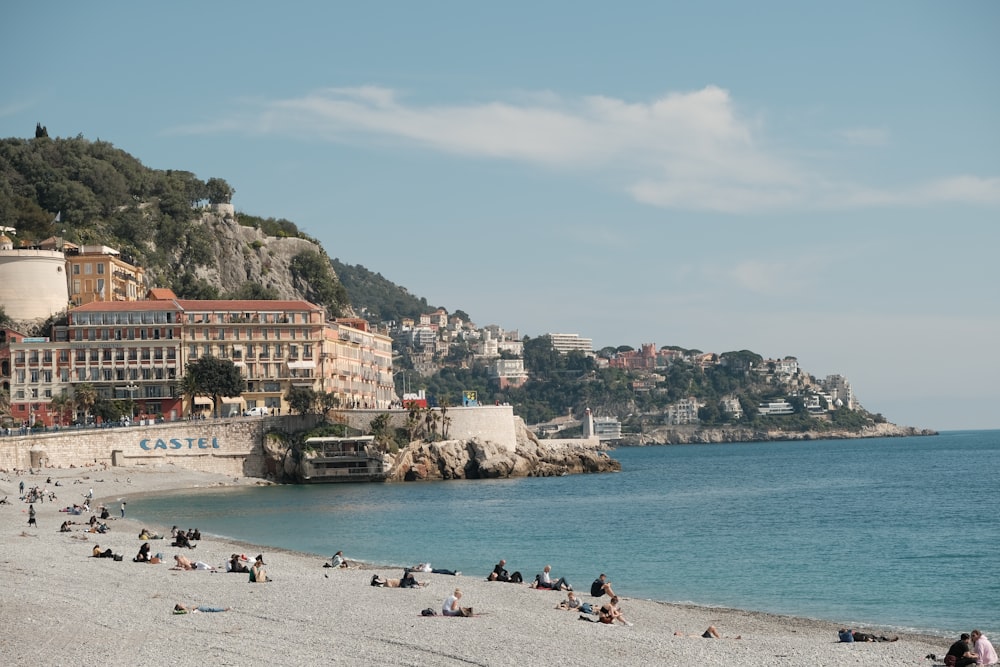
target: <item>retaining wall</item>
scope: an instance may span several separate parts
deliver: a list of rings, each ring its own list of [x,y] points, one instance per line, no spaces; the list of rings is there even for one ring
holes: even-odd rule
[[[26,436],[0,437],[0,470],[52,467],[66,468],[96,465],[127,466],[168,462],[185,468],[234,476],[264,477],[268,473],[261,443],[265,432],[272,430],[292,431],[309,428],[319,417],[282,416],[270,418],[245,418],[198,420],[141,426],[89,429],[69,429]]]
[[[74,429],[70,428],[25,436],[0,436],[0,470],[52,467],[81,467],[94,465],[127,466],[168,462],[185,468],[234,476],[266,477],[272,472],[263,453],[262,440],[266,432],[274,430],[293,432],[309,429],[322,419],[318,415],[198,420],[129,427]],[[445,415],[452,420],[448,427],[448,438],[463,440],[475,438],[495,442],[513,453],[517,447],[512,406],[450,407]],[[337,419],[368,434],[372,419],[387,411],[373,410],[351,410],[337,413]],[[391,427],[405,429],[409,411],[389,410]]]

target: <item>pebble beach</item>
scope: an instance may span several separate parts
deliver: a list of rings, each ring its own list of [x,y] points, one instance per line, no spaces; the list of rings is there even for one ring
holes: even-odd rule
[[[330,554],[303,554],[204,536],[193,550],[170,547],[169,526],[144,526],[169,537],[151,541],[151,551],[166,556],[161,564],[134,563],[142,524],[118,515],[122,499],[136,508],[162,491],[260,483],[257,479],[227,477],[166,466],[56,469],[0,473],[0,533],[3,537],[0,573],[5,583],[0,614],[0,654],[7,665],[124,665],[169,663],[173,665],[299,665],[319,663],[361,665],[539,665],[558,664],[783,666],[940,665],[925,656],[945,654],[952,638],[901,634],[897,642],[839,644],[836,623],[747,611],[690,606],[620,596],[622,610],[631,626],[582,622],[577,613],[555,609],[566,594],[484,580],[495,563],[482,563],[482,572],[466,572],[459,576],[418,573],[415,577],[428,585],[414,589],[371,587],[371,575],[399,578],[401,570],[363,563],[344,570],[322,567],[339,548],[351,559],[350,545],[338,545],[330,535]],[[93,489],[94,507],[105,503],[111,514],[108,534],[84,532],[89,514],[74,516],[59,510],[82,500]],[[247,575],[224,572],[230,554],[263,555],[271,582],[250,584]],[[424,608],[437,609],[456,587],[463,590],[462,604],[474,607],[475,618],[421,617]],[[18,500],[20,482],[56,493],[56,500],[34,504],[38,526],[28,526],[28,504]],[[171,570],[175,553],[222,568],[219,572]],[[222,613],[173,614],[176,603],[232,608]],[[95,544],[124,556],[122,561],[90,557]],[[717,628],[723,639],[702,639],[701,634],[710,624]],[[69,533],[58,531],[67,518],[77,522]],[[584,590],[576,591],[582,601],[597,602]],[[880,628],[856,628],[879,634],[890,634]]]

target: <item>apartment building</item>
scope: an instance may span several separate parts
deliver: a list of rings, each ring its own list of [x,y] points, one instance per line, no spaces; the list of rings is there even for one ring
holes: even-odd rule
[[[545,335],[550,337],[554,349],[562,354],[566,354],[571,351],[575,350],[583,352],[588,355],[593,355],[593,344],[592,339],[586,338],[582,338],[577,334],[550,333]]]
[[[166,419],[177,419],[200,407],[214,407],[206,397],[196,397],[193,407],[178,388],[187,364],[207,356],[230,360],[240,369],[248,383],[242,397],[224,398],[218,412],[226,416],[251,407],[267,407],[276,412],[288,411],[285,396],[292,386],[305,386],[319,392],[334,391],[345,407],[388,407],[394,398],[391,363],[391,338],[369,331],[359,322],[327,323],[324,308],[305,301],[225,300],[177,300],[169,290],[156,290],[151,300],[132,302],[92,302],[69,311],[68,325],[54,328],[52,338],[25,338],[9,343],[10,391],[14,419],[21,423],[57,423],[58,396],[73,395],[76,385],[93,384],[99,399],[128,401],[134,415],[161,415]]]
[[[103,245],[76,246],[71,244],[64,244],[63,251],[65,253],[70,303],[76,307],[96,301],[136,301],[142,298],[145,292],[144,281],[144,270],[121,259],[119,251]]]

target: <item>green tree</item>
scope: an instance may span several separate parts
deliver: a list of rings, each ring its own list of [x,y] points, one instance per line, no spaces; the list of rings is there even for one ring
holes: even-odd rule
[[[230,203],[235,190],[224,180],[219,178],[209,178],[206,182],[206,192],[208,200],[212,204]]]
[[[98,399],[98,394],[94,385],[90,383],[83,383],[75,386],[73,394],[77,405],[84,410],[85,423]]]
[[[195,407],[195,399],[199,389],[198,381],[195,375],[188,372],[183,375],[179,383],[179,387],[182,397],[188,406],[188,415],[193,414]]]
[[[293,387],[286,394],[285,399],[289,407],[292,412],[304,415],[313,411],[317,403],[317,394],[312,388],[306,387]]]
[[[339,397],[335,393],[329,392],[320,393],[317,398],[318,404],[324,415],[325,414],[340,407],[341,401]]]
[[[218,418],[221,397],[236,397],[241,395],[246,388],[246,382],[239,368],[229,360],[219,359],[210,355],[197,359],[187,365],[185,375],[190,375],[198,393],[213,396],[214,414]]]
[[[56,424],[63,425],[66,420],[67,414],[71,414],[75,405],[75,401],[73,397],[64,390],[52,398],[50,405],[55,414]]]

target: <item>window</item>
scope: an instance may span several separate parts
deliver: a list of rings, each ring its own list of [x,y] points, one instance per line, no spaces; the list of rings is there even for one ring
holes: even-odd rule
[[[78,264],[74,264],[72,268],[72,274],[75,275],[79,275],[80,273],[80,265]],[[78,285],[78,281],[74,281],[77,283]]]
[[[84,273],[85,275],[89,275],[93,273],[93,265],[90,263],[85,263],[84,266]]]
[[[102,275],[106,274],[105,273],[105,265],[103,264],[97,264],[97,274]]]

